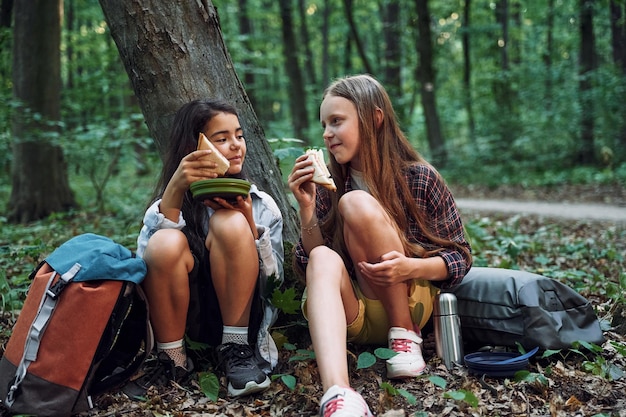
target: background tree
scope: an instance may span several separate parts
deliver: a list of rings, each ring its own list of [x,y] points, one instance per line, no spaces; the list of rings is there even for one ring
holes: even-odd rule
[[[234,70],[234,66],[222,38],[217,12],[211,2],[168,2],[152,1],[139,4],[122,0],[100,0],[112,36],[116,43],[152,136],[161,152],[165,149],[172,118],[176,110],[184,103],[194,99],[206,97],[222,98],[234,104],[238,109],[247,140],[249,155],[247,167],[251,178],[276,199],[285,219],[285,239],[294,242],[299,233],[295,218],[295,214],[287,200],[279,170],[242,85]]]
[[[61,5],[60,0],[17,0],[14,5],[14,19],[13,76],[13,95],[21,104],[19,110],[13,113],[12,180],[9,220],[22,223],[45,217],[54,212],[66,211],[75,205],[74,196],[69,185],[65,160],[62,148],[55,141],[59,134],[61,81],[60,69]]]
[[[581,60],[580,1],[501,0],[490,2],[460,2],[429,2],[433,76],[441,132],[447,152],[455,151],[442,171],[449,182],[548,184],[555,186],[568,182],[623,181],[626,174],[624,98],[626,76],[618,59],[624,25],[624,1],[593,2],[595,68],[585,76],[591,81],[587,93],[580,94]],[[62,147],[71,185],[78,204],[93,207],[106,203],[115,208],[113,195],[93,194],[97,190],[104,191],[107,175],[115,176],[129,167],[141,172],[158,168],[159,158],[154,150],[154,134],[148,132],[145,119],[97,0],[65,0],[61,69],[63,85],[58,135],[53,142]],[[405,131],[415,147],[431,160],[435,152],[429,141],[425,107],[420,100],[423,85],[415,70],[421,61],[416,52],[420,40],[412,23],[418,17],[414,1],[322,0],[291,0],[293,15],[294,52],[301,69],[306,113],[298,118],[309,122],[302,136],[313,146],[323,146],[317,111],[322,90],[333,78],[369,71],[388,87]],[[296,137],[290,97],[294,92],[285,59],[279,3],[265,0],[213,0],[218,9],[222,34],[232,60],[226,71],[235,71],[244,83],[239,93],[251,97],[257,124],[262,126],[285,178],[293,157],[303,150],[301,144],[287,139]],[[18,104],[13,100],[12,51],[11,0],[2,0],[0,38],[0,119],[0,202],[7,217],[12,182],[10,168],[21,161],[14,158],[11,117]],[[584,166],[579,160],[584,116],[593,121],[593,142],[588,153],[601,157]],[[154,58],[153,65],[144,65],[149,75],[151,68],[164,64],[169,70],[146,77],[151,80],[179,74],[174,50],[167,59]],[[202,83],[185,82],[186,95],[206,93]],[[167,26],[150,35],[149,46],[167,36],[172,30]],[[198,64],[197,73],[213,73],[215,63],[205,60]],[[196,27],[178,31],[185,42],[195,41]],[[78,190],[86,178],[91,187],[87,193]],[[593,111],[581,101],[586,96],[593,99]],[[352,31],[346,12],[346,2],[351,20],[359,26]],[[141,183],[141,179],[133,175],[132,182]],[[128,32],[139,31],[132,23]],[[508,3],[510,13],[502,13]]]
[[[619,74],[626,79],[626,2],[623,1],[611,0],[610,5],[611,36],[612,42],[613,60]],[[626,106],[620,106],[618,113],[621,113],[620,122],[621,130],[616,136],[617,137],[615,145],[616,150],[621,150],[620,154],[621,158],[626,156]]]
[[[298,59],[298,51],[293,23],[293,7],[292,0],[279,0],[280,13],[282,24],[282,40],[284,57],[285,71],[287,76],[290,93],[288,95],[290,106],[291,118],[295,137],[303,140],[306,145],[309,142],[305,133],[309,126],[308,122],[309,116],[306,106],[306,93],[301,68]]]
[[[471,22],[471,0],[465,0],[463,8],[463,16],[461,38],[463,54],[463,74],[464,98],[464,105],[467,115],[469,136],[472,143],[474,141],[476,126],[474,115],[472,93],[471,77],[472,71],[470,34]]]
[[[436,86],[437,82],[433,64],[434,56],[430,26],[430,16],[428,0],[416,0],[415,5],[417,13],[417,20],[416,20],[418,39],[415,43],[419,59],[419,63],[417,67],[417,78],[420,83],[420,94],[426,128],[426,134],[432,155],[432,159],[435,164],[443,168],[447,162],[447,152],[443,135],[440,124],[436,101]]]
[[[594,4],[593,0],[580,0],[580,76],[579,81],[581,116],[581,123],[580,144],[578,148],[577,161],[583,164],[590,164],[595,161],[594,148],[594,104],[592,88],[593,88],[593,72],[596,66],[595,51],[595,36],[593,28],[593,16]]]

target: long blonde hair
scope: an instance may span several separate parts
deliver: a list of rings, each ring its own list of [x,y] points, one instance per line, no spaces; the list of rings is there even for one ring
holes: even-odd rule
[[[423,213],[415,202],[405,176],[408,168],[416,164],[430,165],[411,145],[400,128],[390,99],[385,89],[376,79],[368,75],[355,75],[336,80],[325,91],[322,97],[331,96],[341,97],[353,102],[357,112],[360,143],[358,154],[363,170],[363,177],[372,196],[381,204],[395,224],[407,256],[427,257],[441,250],[445,247],[456,247],[469,255],[468,249],[456,242],[441,238],[435,235],[429,218]],[[343,225],[337,210],[339,200],[345,192],[344,186],[349,170],[349,164],[340,165],[331,154],[329,158],[329,169],[338,187],[337,193],[331,193],[331,208],[321,227],[326,236],[332,236],[333,248],[339,252],[345,260],[349,261],[343,237]],[[427,251],[420,245],[409,241],[407,234],[411,218],[416,222],[424,235],[440,249]],[[382,112],[383,117],[382,122],[375,117],[379,108]]]

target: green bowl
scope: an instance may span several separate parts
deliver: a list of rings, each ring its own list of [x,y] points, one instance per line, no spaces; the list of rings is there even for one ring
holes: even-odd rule
[[[201,180],[192,183],[190,189],[194,198],[198,200],[212,199],[218,197],[229,201],[236,200],[237,195],[245,198],[248,195],[251,185],[248,181],[234,178],[213,178],[215,179]]]

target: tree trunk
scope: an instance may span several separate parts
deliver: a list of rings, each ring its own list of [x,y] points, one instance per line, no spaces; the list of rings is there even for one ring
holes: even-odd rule
[[[52,213],[66,211],[75,206],[74,196],[70,188],[62,148],[50,140],[59,134],[61,79],[60,70],[61,0],[17,0],[14,5],[13,90],[14,98],[22,103],[23,107],[14,113],[12,126],[13,144],[12,188],[9,205],[9,221],[22,223],[44,218]]]
[[[587,165],[595,163],[594,146],[594,105],[592,97],[592,93],[593,85],[592,81],[593,71],[596,65],[595,58],[595,37],[593,31],[593,0],[580,0],[580,33],[581,37],[580,52],[580,74],[579,89],[581,110],[582,114],[581,125],[581,140],[577,155],[576,162]]]
[[[475,136],[475,120],[473,108],[471,76],[472,71],[471,58],[470,28],[471,12],[471,0],[465,0],[463,15],[463,25],[465,30],[462,31],[463,61],[464,62],[463,71],[463,81],[465,89],[465,104],[468,120],[468,126],[470,139],[474,142]]]
[[[331,13],[330,4],[330,0],[324,0],[324,3],[322,15],[322,58],[321,62],[322,68],[322,76],[321,83],[325,86],[330,83],[331,79],[329,68],[330,64],[329,39],[330,15]]]
[[[239,29],[241,35],[244,40],[243,44],[246,50],[250,51],[250,39],[252,35],[252,24],[248,15],[248,0],[239,0],[239,11],[238,15]],[[246,57],[242,63],[244,68],[243,73],[243,85],[247,92],[253,107],[259,111],[258,107],[259,103],[256,94],[249,91],[256,88],[254,72],[250,70],[252,66],[252,63],[250,59]],[[247,57],[248,53],[245,54]]]
[[[417,22],[418,38],[416,42],[417,53],[419,57],[418,71],[418,78],[420,85],[421,102],[423,107],[428,142],[432,155],[432,162],[437,166],[441,168],[445,166],[447,161],[447,152],[438,114],[436,103],[436,77],[433,63],[434,59],[434,55],[430,25],[430,14],[427,0],[415,0],[417,15]]]
[[[9,28],[11,27],[11,22],[14,0],[1,0],[0,7],[0,27],[4,27]]]
[[[495,4],[495,15],[500,31],[497,40],[497,45],[500,55],[500,76],[494,78],[493,84],[494,98],[496,106],[495,116],[496,118],[495,124],[499,140],[495,145],[495,153],[501,155],[510,152],[510,145],[515,139],[514,134],[519,131],[519,121],[516,116],[515,103],[515,98],[516,94],[511,85],[510,44],[509,27],[510,10],[509,9],[509,0],[498,0]]]
[[[626,14],[625,12],[626,6],[623,1],[611,0],[610,7],[613,60],[616,66],[621,72],[622,76],[626,81]],[[619,157],[622,158],[626,157],[626,106],[621,105],[622,116],[621,120],[622,126],[617,139],[616,148],[621,150]]]
[[[406,103],[402,101],[402,97],[401,70],[402,55],[401,50],[402,38],[401,33],[402,27],[400,23],[400,5],[396,2],[390,2],[381,6],[383,21],[384,57],[383,80],[389,95],[393,98],[397,105],[397,111],[401,121],[406,121],[408,116]]]
[[[554,14],[555,16],[554,0],[548,0],[547,4],[546,41],[546,49],[544,52],[544,59],[546,78],[545,82],[544,103],[547,114],[548,120],[550,122],[555,119],[552,111],[553,79],[553,62],[554,38]]]
[[[287,198],[278,166],[244,89],[234,70],[234,66],[223,40],[217,12],[211,1],[183,2],[164,2],[156,0],[99,0],[112,35],[115,41],[150,131],[162,155],[165,148],[174,114],[184,103],[200,98],[220,98],[228,101],[237,107],[242,125],[246,133],[249,155],[246,166],[252,180],[274,197],[282,212],[285,224],[283,236],[287,242],[295,242],[299,234],[296,215]]]
[[[353,7],[352,4],[352,0],[344,0],[344,9],[351,36],[356,46],[358,55],[361,59],[364,71],[369,74],[374,74],[373,68],[368,58],[357,29],[357,24],[355,23],[352,11]]]
[[[309,126],[308,119],[308,113],[306,107],[306,96],[303,79],[298,60],[298,49],[294,33],[293,18],[292,0],[279,0],[280,13],[282,21],[282,36],[285,60],[285,70],[288,80],[290,93],[288,94],[293,128],[296,137],[304,141],[306,146],[310,142],[306,134]]]
[[[306,4],[305,0],[298,0],[298,6],[300,22],[300,34],[301,40],[304,50],[304,63],[305,73],[307,74],[308,84],[317,89],[317,78],[316,74],[313,54],[311,48],[311,44],[307,20]]]

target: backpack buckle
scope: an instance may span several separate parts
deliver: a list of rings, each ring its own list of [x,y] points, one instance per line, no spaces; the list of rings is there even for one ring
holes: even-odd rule
[[[61,275],[58,281],[49,288],[46,292],[52,299],[56,299],[67,285],[72,281],[81,268],[81,264],[76,263],[65,273]]]

